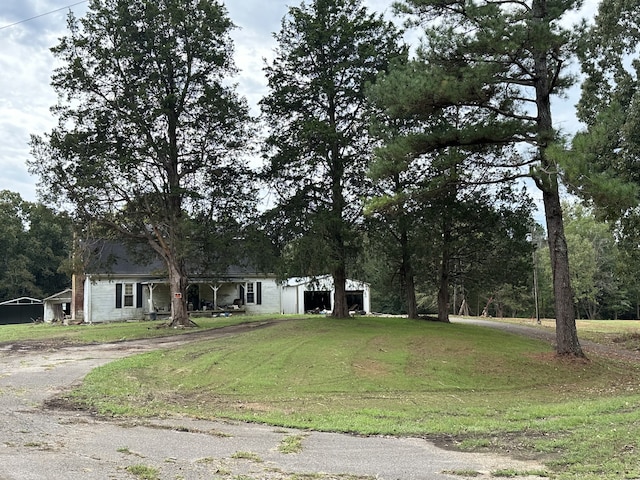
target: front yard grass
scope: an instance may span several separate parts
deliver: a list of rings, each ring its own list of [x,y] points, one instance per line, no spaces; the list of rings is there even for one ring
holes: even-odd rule
[[[234,315],[227,317],[211,317],[193,318],[199,327],[191,328],[172,328],[166,327],[166,320],[146,321],[112,322],[93,324],[70,325],[35,323],[0,326],[0,342],[53,342],[57,344],[80,344],[103,343],[159,337],[173,336],[179,334],[187,334],[196,331],[219,328],[249,322],[257,322],[262,318],[271,320],[274,316],[256,316]]]
[[[398,319],[360,317],[344,320],[319,317],[284,323],[225,339],[201,341],[173,350],[164,350],[130,357],[93,370],[69,400],[104,415],[143,416],[189,415],[200,418],[228,418],[305,429],[374,434],[418,436],[459,448],[478,451],[496,451],[544,460],[552,479],[640,479],[640,365],[596,357],[586,361],[557,358],[549,344],[491,329],[469,325],[436,323]]]

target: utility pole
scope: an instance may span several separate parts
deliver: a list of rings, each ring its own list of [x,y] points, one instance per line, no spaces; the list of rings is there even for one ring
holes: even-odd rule
[[[541,323],[539,306],[538,289],[537,261],[537,251],[538,245],[534,238],[533,232],[532,230],[531,237],[533,248],[532,256],[533,260],[533,282],[534,298],[536,318],[536,322],[539,326]]]

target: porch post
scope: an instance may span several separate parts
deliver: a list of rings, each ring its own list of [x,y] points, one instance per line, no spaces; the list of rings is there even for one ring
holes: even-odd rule
[[[209,285],[213,292],[213,309],[216,310],[218,309],[217,300],[217,292],[220,287],[218,286],[220,285],[213,285],[209,284]]]
[[[149,304],[148,309],[149,313],[154,311],[153,296],[153,292],[157,285],[152,283],[148,283],[149,293],[149,297],[148,302]]]

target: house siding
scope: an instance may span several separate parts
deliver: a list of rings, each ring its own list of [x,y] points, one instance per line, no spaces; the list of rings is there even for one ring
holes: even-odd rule
[[[165,317],[171,313],[171,294],[167,279],[165,266],[158,256],[151,258],[145,263],[140,263],[134,253],[138,251],[148,251],[148,246],[141,244],[136,247],[109,241],[98,241],[91,247],[95,257],[87,266],[83,283],[79,277],[72,287],[76,304],[72,310],[87,322],[101,322],[135,320],[156,317],[155,312]],[[280,285],[274,274],[264,272],[252,271],[247,265],[230,266],[225,273],[191,277],[185,298],[189,311],[202,311],[212,308],[214,302],[219,308],[230,310],[235,307],[252,314],[278,314],[282,310]],[[126,284],[134,285],[128,290]]]
[[[333,282],[330,276],[320,277],[317,282],[306,279],[291,279],[283,284],[279,283],[274,276],[249,275],[228,278],[222,283],[204,281],[192,283],[198,286],[198,297],[200,305],[193,305],[195,310],[200,310],[213,304],[214,292],[213,287],[217,288],[216,299],[219,308],[230,309],[236,300],[241,298],[244,303],[240,306],[247,314],[296,314],[305,313],[305,292],[314,291],[327,292],[327,300],[332,304],[322,307],[332,309],[334,293]],[[142,320],[150,317],[150,311],[170,315],[170,290],[165,280],[143,275],[88,275],[84,285],[84,302],[83,306],[85,321],[99,323],[104,322]],[[370,312],[370,298],[369,285],[361,281],[347,280],[347,290],[360,298],[364,311]],[[125,284],[131,284],[132,288],[127,291]],[[125,302],[125,294],[132,294],[133,298],[128,297]]]
[[[85,282],[84,309],[86,322],[97,323],[116,321],[122,321],[141,320],[148,317],[149,312],[154,311],[162,313],[170,313],[170,291],[167,284],[155,283],[151,306],[148,282],[144,277],[128,278],[114,276],[107,279],[98,277],[91,277]],[[217,302],[220,307],[231,305],[239,296],[240,286],[245,287],[245,300],[246,298],[246,283],[254,283],[254,302],[243,304],[244,311],[250,314],[276,314],[280,312],[280,288],[274,278],[255,278],[237,279],[236,283],[222,284],[217,295]],[[201,284],[200,293],[201,300],[213,301],[213,292],[208,284]],[[125,284],[133,284],[133,306],[126,306],[124,300]],[[258,282],[260,286],[258,291]]]
[[[145,305],[147,302],[147,298],[144,293],[144,287],[142,291],[143,298],[141,303],[136,298],[141,291],[136,285],[144,280],[141,278],[114,278],[104,279],[97,277],[89,277],[85,285],[85,302],[84,309],[86,322],[95,323],[118,321],[140,320],[144,318],[145,309],[136,305]],[[133,284],[133,306],[125,306],[122,296],[118,300],[117,293],[123,292],[125,284]]]
[[[258,296],[258,291],[254,292],[255,298],[255,303],[246,303],[244,306],[247,313],[256,314],[276,314],[280,312],[280,289],[275,279],[263,278],[252,278],[246,280],[255,284],[259,282],[261,283],[261,303],[257,304]]]

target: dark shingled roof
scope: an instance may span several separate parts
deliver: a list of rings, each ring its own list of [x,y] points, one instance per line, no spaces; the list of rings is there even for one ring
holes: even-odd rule
[[[123,243],[104,241],[97,241],[92,243],[89,249],[90,260],[85,270],[86,274],[119,275],[167,276],[167,271],[164,262],[149,246],[142,244],[131,246]],[[258,273],[256,269],[249,265],[230,265],[222,275],[211,272],[196,275],[200,277],[218,278],[222,276],[235,277]],[[200,269],[194,267],[194,271]]]
[[[143,245],[129,246],[121,243],[101,241],[93,242],[89,248],[89,262],[84,273],[93,274],[132,275],[162,275],[166,273],[166,268],[163,261],[150,248]]]

